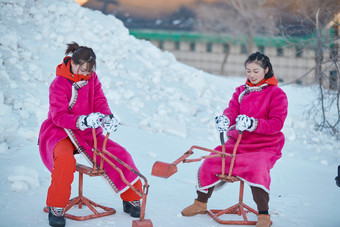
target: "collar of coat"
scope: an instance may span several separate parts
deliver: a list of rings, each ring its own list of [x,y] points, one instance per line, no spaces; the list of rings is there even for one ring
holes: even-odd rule
[[[276,86],[278,85],[278,81],[275,77],[273,74],[273,76],[269,78],[265,78],[256,85],[252,84],[249,80],[248,78],[245,85],[245,90],[239,95],[238,100],[240,104],[242,100],[245,95],[250,93],[251,92],[255,92],[262,91],[263,88],[269,86],[267,85],[272,85]]]
[[[257,84],[255,85],[252,83],[251,83],[249,79],[247,79],[246,84],[247,85],[250,87],[258,87],[264,84],[277,86],[278,85],[278,81],[274,75],[268,78],[265,78]]]
[[[91,74],[85,75],[71,73],[71,57],[65,57],[62,64],[61,62],[61,64],[57,66],[56,71],[56,75],[58,75],[66,78],[74,82],[85,81],[90,79],[91,78]]]

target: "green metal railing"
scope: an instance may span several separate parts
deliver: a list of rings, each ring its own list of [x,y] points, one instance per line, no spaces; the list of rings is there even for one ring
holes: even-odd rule
[[[204,34],[189,32],[180,32],[157,30],[130,30],[130,34],[140,39],[153,40],[161,41],[184,42],[194,42],[217,43],[226,43],[244,45],[248,44],[248,36],[240,36],[236,37],[228,35]],[[281,36],[271,36],[273,37],[265,36],[255,36],[253,39],[254,44],[258,46],[269,47],[269,46],[274,47],[300,46],[310,46],[311,42],[315,42],[314,41],[313,37],[309,37],[289,38]]]

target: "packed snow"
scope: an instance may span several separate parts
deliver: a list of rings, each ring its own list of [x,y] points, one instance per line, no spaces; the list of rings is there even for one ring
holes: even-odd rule
[[[182,217],[180,213],[183,208],[192,203],[195,197],[195,177],[200,163],[178,164],[179,172],[167,179],[151,176],[152,165],[156,161],[172,162],[194,145],[213,148],[219,144],[219,137],[214,124],[214,117],[223,111],[237,86],[245,82],[245,76],[225,77],[209,74],[178,62],[171,53],[159,50],[149,42],[135,39],[118,19],[84,8],[70,0],[0,0],[0,80],[0,226],[48,226],[47,215],[43,210],[50,181],[50,173],[41,162],[37,144],[37,139],[40,126],[47,116],[48,108],[48,88],[55,75],[55,67],[62,62],[67,43],[74,41],[93,48],[97,56],[97,71],[112,110],[120,118],[121,126],[110,137],[126,148],[132,155],[139,169],[148,179],[150,187],[146,209],[146,218],[151,220],[154,226],[220,226],[207,215],[198,215],[194,217]],[[293,85],[282,86],[289,98],[289,112],[283,131],[286,136],[286,142],[282,151],[283,155],[272,171],[270,213],[275,227],[299,226],[303,227],[340,226],[340,189],[334,182],[340,160],[340,142],[330,135],[314,130],[314,122],[307,117],[310,108],[314,105],[317,95],[316,88]],[[81,222],[67,219],[67,226],[130,226],[135,219],[123,212],[120,198],[99,178],[84,177],[84,195],[103,205],[114,207],[117,211],[115,215]],[[208,204],[208,208],[227,208],[238,201],[238,183],[233,183],[214,193]],[[249,187],[245,187],[245,203],[255,208]],[[77,174],[72,189],[72,197],[77,195]],[[78,155],[77,160],[82,163],[82,157]],[[198,157],[206,154],[197,152]]]

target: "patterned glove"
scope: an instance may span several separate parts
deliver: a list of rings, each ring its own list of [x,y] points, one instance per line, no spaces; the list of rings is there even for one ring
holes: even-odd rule
[[[102,122],[102,126],[106,131],[107,133],[111,133],[116,131],[119,124],[118,121],[113,114],[109,114],[111,115],[107,115],[103,118]]]
[[[86,116],[87,115],[82,115],[78,117],[77,123],[77,127],[82,131],[88,128],[98,128],[101,124],[101,120],[103,119],[104,115],[98,112],[94,113],[92,113]]]
[[[252,116],[251,118],[246,115],[238,115],[238,117],[236,119],[236,130],[242,131],[246,130],[251,132],[255,130],[257,126],[257,122]]]
[[[215,121],[217,130],[221,133],[222,132],[228,131],[230,123],[230,121],[228,117],[224,115],[220,115],[220,116],[215,117]]]

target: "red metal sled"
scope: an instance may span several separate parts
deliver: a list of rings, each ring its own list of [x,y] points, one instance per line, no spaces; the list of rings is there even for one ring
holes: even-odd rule
[[[75,220],[81,221],[111,215],[116,213],[115,209],[100,205],[90,200],[83,196],[83,174],[91,176],[102,176],[105,172],[103,166],[104,161],[118,171],[122,180],[132,189],[139,195],[142,197],[142,204],[141,208],[140,219],[132,221],[132,227],[152,227],[153,225],[150,219],[144,219],[145,213],[147,196],[149,187],[147,180],[143,175],[121,160],[107,151],[106,148],[106,144],[109,136],[108,132],[103,143],[103,148],[100,152],[97,147],[97,140],[94,128],[92,132],[94,140],[94,150],[93,159],[94,163],[93,167],[90,167],[79,164],[76,165],[76,171],[79,172],[79,195],[69,201],[69,203],[65,209],[65,217]],[[144,180],[143,191],[139,190],[129,183],[124,176],[123,172],[113,163],[109,160],[107,156],[112,158],[137,175]],[[80,216],[72,215],[67,213],[68,209],[78,204],[78,208],[81,209],[83,204],[85,205],[94,213],[89,215],[84,216]],[[94,207],[98,207],[105,211],[102,212],[98,212]],[[95,165],[97,158],[100,158],[100,165]],[[48,212],[48,207],[45,207],[43,211]]]
[[[242,133],[240,130],[239,135],[233,150],[232,154],[225,153],[225,147],[224,142],[223,133],[220,134],[221,138],[222,148],[222,152],[201,147],[197,146],[193,146],[185,153],[179,158],[172,163],[158,162],[160,161],[155,162],[152,169],[152,175],[160,177],[167,178],[177,172],[177,165],[181,162],[186,163],[200,161],[209,158],[222,157],[222,174],[219,175],[219,178],[223,181],[231,183],[238,181],[240,181],[239,201],[240,202],[226,209],[222,210],[214,209],[208,210],[208,215],[216,221],[221,224],[232,225],[255,225],[257,221],[249,221],[247,218],[246,213],[251,212],[258,216],[258,212],[245,204],[243,202],[244,182],[240,180],[237,176],[233,176],[232,172],[236,156],[237,149],[242,137]],[[194,154],[193,149],[196,149],[214,153],[209,155],[194,159],[188,159],[188,157]],[[219,217],[224,214],[237,214],[243,217],[243,221],[233,220],[223,220]],[[225,159],[227,156],[231,157],[231,163],[229,169],[228,175],[225,175]]]

